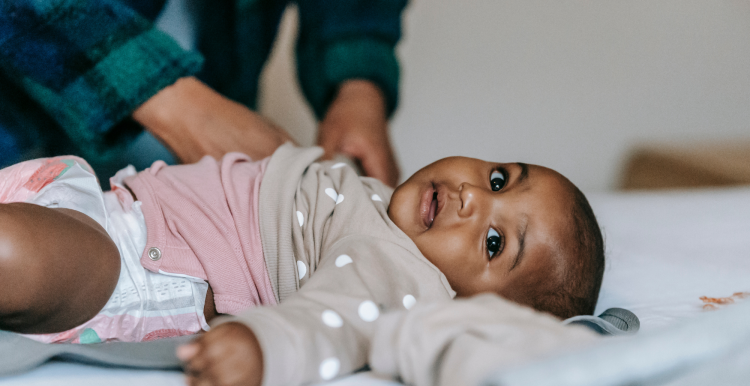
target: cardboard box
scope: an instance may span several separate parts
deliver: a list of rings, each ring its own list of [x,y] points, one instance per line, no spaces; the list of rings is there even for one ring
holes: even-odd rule
[[[626,164],[620,188],[625,190],[644,189],[662,189],[729,186],[750,184],[750,139],[731,142],[717,143],[698,143],[677,145],[673,144],[652,144],[637,147],[629,158]]]

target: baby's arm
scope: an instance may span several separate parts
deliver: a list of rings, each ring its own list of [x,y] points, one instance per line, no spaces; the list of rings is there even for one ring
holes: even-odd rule
[[[250,380],[270,385],[276,384],[295,385],[316,383],[354,372],[365,365],[375,327],[379,322],[379,313],[392,309],[406,309],[409,298],[427,301],[438,298],[449,299],[449,295],[439,280],[431,281],[427,284],[414,282],[405,275],[414,271],[437,275],[432,267],[420,261],[386,258],[403,254],[402,247],[370,236],[349,236],[330,248],[311,277],[300,290],[276,306],[252,308],[233,318],[242,324],[232,325],[231,330],[224,330],[224,324],[216,325],[198,341],[199,345],[189,345],[180,351],[180,357],[188,360],[187,367],[192,376],[193,384],[231,385]],[[243,354],[249,349],[258,354],[251,355]],[[228,326],[231,319],[223,319]]]
[[[409,311],[401,310],[384,315],[373,338],[373,344],[369,354],[369,365],[374,373],[401,379],[406,385],[423,386],[479,385],[492,373],[518,367],[542,358],[592,345],[599,341],[599,336],[584,327],[564,325],[556,318],[504,299],[495,294],[487,293],[470,298],[430,304],[418,304]]]
[[[243,324],[230,322],[218,326],[191,343],[180,347],[177,352],[178,357],[186,363],[186,370],[188,374],[188,384],[193,385],[205,385],[228,386],[232,385],[255,386],[261,384],[263,377],[263,361],[261,347],[252,330]]]
[[[103,228],[88,216],[74,210],[58,208],[54,209],[27,203],[0,204],[0,295],[0,329],[24,333],[47,333],[60,332],[77,326],[95,316],[107,302],[118,281],[120,265],[118,249]]]

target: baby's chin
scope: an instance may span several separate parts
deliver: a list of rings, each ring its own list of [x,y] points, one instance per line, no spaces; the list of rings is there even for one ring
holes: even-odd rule
[[[398,219],[395,219],[394,216],[391,211],[391,206],[389,205],[387,212],[389,218],[393,224],[397,227],[413,241],[414,241],[412,237],[408,235],[408,234],[404,228],[400,225]]]

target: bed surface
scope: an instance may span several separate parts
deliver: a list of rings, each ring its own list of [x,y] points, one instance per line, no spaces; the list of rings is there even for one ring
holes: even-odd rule
[[[628,193],[593,195],[589,197],[604,232],[607,263],[597,313],[614,306],[632,310],[640,319],[642,331],[648,331],[669,325],[714,310],[733,306],[715,304],[706,306],[701,297],[718,298],[729,297],[735,293],[750,292],[750,188],[730,188],[652,193]],[[734,302],[750,301],[750,296],[744,300],[735,297]]]
[[[65,362],[53,361],[44,365],[33,371],[25,374],[0,380],[0,384],[4,386],[97,386],[105,384],[109,386],[154,385],[169,386],[185,386],[185,377],[181,372],[175,371],[112,369]],[[401,383],[380,379],[368,373],[362,373],[324,384],[328,386],[347,386],[351,385],[368,386],[399,386]]]
[[[721,309],[725,309],[750,300],[737,297],[729,304],[715,304],[708,306],[700,298],[704,296],[713,298],[728,297],[737,292],[750,292],[750,204],[750,188],[639,193],[613,193],[588,195],[604,232],[607,257],[607,264],[597,312],[610,307],[623,307],[631,310],[640,318],[642,332],[653,331]],[[51,362],[23,375],[0,379],[0,385],[132,385],[183,385],[183,374],[172,371],[150,371],[102,368],[71,363]],[[329,383],[336,386],[360,385],[373,386],[394,386],[399,384],[390,381],[377,379],[366,372]]]

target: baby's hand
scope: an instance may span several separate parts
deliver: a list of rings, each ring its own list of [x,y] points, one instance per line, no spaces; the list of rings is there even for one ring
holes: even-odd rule
[[[227,386],[232,385],[260,385],[263,377],[263,369],[262,352],[258,341],[251,329],[241,323],[231,322],[217,326],[191,343],[178,347],[177,352],[178,358],[186,363],[186,371],[188,375],[188,384],[192,386],[205,385]]]

